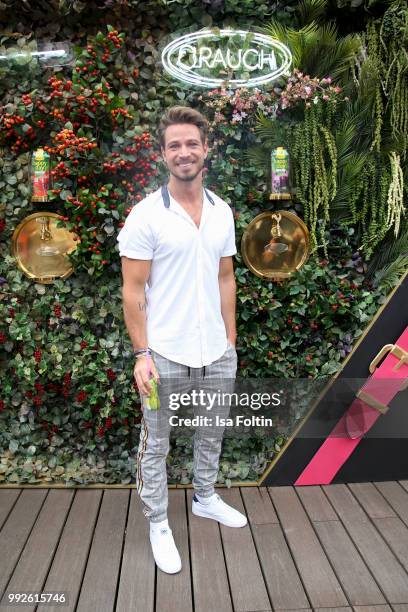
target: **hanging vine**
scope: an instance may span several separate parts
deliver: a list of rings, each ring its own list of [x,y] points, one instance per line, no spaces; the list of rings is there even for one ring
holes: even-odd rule
[[[368,23],[365,39],[367,51],[371,62],[373,73],[371,77],[375,79],[376,85],[373,101],[373,138],[370,149],[379,152],[381,145],[381,135],[383,124],[384,107],[383,96],[383,89],[382,76],[384,68],[379,35],[379,31],[376,22],[372,21]]]
[[[390,179],[388,169],[383,167],[380,154],[376,154],[369,159],[363,173],[362,183],[363,185],[361,202],[363,203],[360,212],[357,216],[357,220],[361,221],[363,230],[360,249],[365,256],[369,259],[375,248],[383,239],[387,231],[387,226],[386,222],[387,214],[387,201],[389,181]]]
[[[404,185],[403,174],[400,162],[400,156],[392,151],[389,155],[391,170],[391,183],[390,181],[387,197],[387,217],[386,221],[387,229],[394,228],[394,236],[397,237],[399,232],[401,218],[405,213],[404,200]]]
[[[384,77],[384,84],[386,95],[388,99],[386,107],[390,114],[390,125],[394,139],[400,143],[402,157],[405,161],[408,148],[408,55],[407,51],[408,37],[408,6],[406,0],[398,0],[390,5],[384,15],[379,32],[379,39],[381,43],[382,62]]]
[[[298,123],[293,130],[292,150],[297,189],[297,197],[304,207],[304,218],[309,228],[312,251],[316,252],[319,247],[323,248],[324,254],[327,258],[327,241],[325,235],[325,231],[330,218],[330,203],[336,194],[337,156],[334,138],[329,129],[323,124],[323,116],[321,108],[317,103],[305,108],[305,117],[304,122]]]
[[[363,204],[360,213],[356,215],[356,221],[361,221],[363,228],[362,244],[361,249],[365,256],[369,258],[378,244],[382,241],[389,230],[393,229],[394,237],[398,236],[402,217],[405,213],[404,200],[404,188],[403,173],[400,162],[400,156],[394,152],[388,154],[388,164],[385,168],[379,155],[369,160],[364,171],[362,181],[363,187],[361,197]]]

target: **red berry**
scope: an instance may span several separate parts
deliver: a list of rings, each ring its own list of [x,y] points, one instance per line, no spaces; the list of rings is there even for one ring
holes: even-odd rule
[[[42,385],[40,383],[36,382],[34,386],[35,386],[35,388],[39,394],[40,394],[44,393],[44,389]]]
[[[76,397],[76,401],[83,403],[87,398],[87,394],[84,390],[80,390]]]

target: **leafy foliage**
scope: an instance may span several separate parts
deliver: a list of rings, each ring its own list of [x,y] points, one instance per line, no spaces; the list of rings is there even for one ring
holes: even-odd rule
[[[234,211],[238,244],[247,225],[256,214],[268,208],[269,152],[256,163],[247,163],[246,150],[259,145],[263,135],[255,128],[261,110],[267,122],[272,121],[281,87],[258,94],[252,91],[204,93],[183,88],[163,74],[159,60],[162,43],[175,31],[213,25],[236,24],[247,27],[273,18],[292,29],[306,28],[299,49],[307,49],[318,32],[324,33],[328,61],[344,79],[348,69],[331,47],[333,26],[324,26],[323,2],[305,2],[296,10],[297,3],[231,0],[221,3],[148,1],[40,2],[3,0],[0,15],[6,23],[0,45],[25,49],[37,40],[68,40],[75,46],[75,66],[43,69],[38,63],[0,67],[0,91],[7,114],[24,120],[2,131],[0,213],[0,365],[2,388],[0,400],[0,482],[62,482],[69,484],[100,482],[131,482],[134,477],[140,418],[138,397],[133,383],[131,354],[121,309],[120,266],[114,238],[130,207],[164,179],[164,168],[152,157],[157,149],[154,132],[163,109],[174,103],[188,103],[204,111],[211,123],[211,150],[205,182],[229,202]],[[276,376],[314,378],[335,373],[385,296],[382,283],[376,289],[366,280],[366,266],[357,250],[359,235],[343,224],[348,191],[338,183],[342,173],[345,183],[364,163],[364,152],[373,140],[368,119],[371,110],[361,101],[342,122],[342,136],[336,131],[337,165],[337,192],[332,201],[342,225],[332,222],[324,231],[329,258],[308,263],[289,284],[267,283],[252,275],[237,255],[239,374],[249,378]],[[29,181],[30,151],[40,145],[50,146],[54,157],[53,200],[45,207],[58,209],[65,222],[81,236],[81,245],[73,259],[77,271],[68,279],[48,287],[31,283],[17,268],[9,252],[12,233],[20,221],[37,208],[30,202]],[[276,431],[276,436],[225,440],[218,481],[224,483],[260,477],[273,456],[280,452],[290,431]],[[191,439],[174,439],[168,462],[169,482],[189,482],[191,477]],[[345,39],[343,49],[351,56],[355,42]],[[285,205],[301,214],[302,208],[297,201]],[[290,135],[290,124],[281,116],[283,129]],[[303,111],[298,108],[295,115],[301,121]]]
[[[360,46],[359,36],[349,35],[345,37],[339,37],[335,25],[331,23],[319,25],[314,22],[308,24],[299,29],[285,27],[279,22],[274,21],[263,30],[271,36],[288,45],[292,52],[294,67],[300,69],[304,72],[315,77],[323,78],[329,76],[346,80]]]

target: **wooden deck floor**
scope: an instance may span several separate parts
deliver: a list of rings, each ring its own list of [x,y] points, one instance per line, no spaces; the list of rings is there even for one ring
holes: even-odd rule
[[[180,574],[170,576],[156,570],[148,539],[148,522],[142,513],[140,501],[134,489],[0,489],[0,593],[43,592],[64,592],[68,594],[68,605],[0,605],[0,611],[21,611],[138,612],[259,612],[273,610],[313,610],[337,612],[408,612],[408,481],[296,488],[288,487],[217,489],[225,501],[246,512],[250,523],[243,529],[226,528],[211,520],[196,517],[191,514],[192,490],[170,489],[169,519],[183,562]]]

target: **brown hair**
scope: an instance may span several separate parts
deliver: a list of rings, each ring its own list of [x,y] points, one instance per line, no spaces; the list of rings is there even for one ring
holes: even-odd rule
[[[192,108],[184,106],[174,106],[169,108],[161,119],[158,130],[158,137],[161,148],[164,148],[165,142],[165,131],[169,126],[177,124],[191,124],[197,126],[200,132],[201,140],[204,145],[207,138],[209,128],[207,119],[199,112]]]

